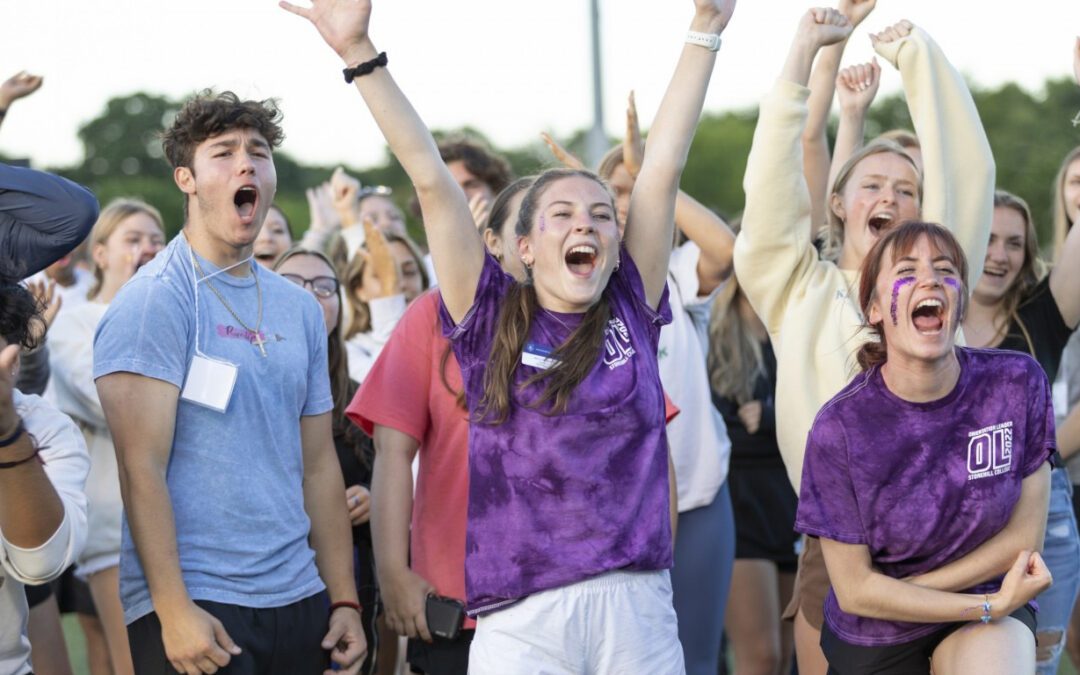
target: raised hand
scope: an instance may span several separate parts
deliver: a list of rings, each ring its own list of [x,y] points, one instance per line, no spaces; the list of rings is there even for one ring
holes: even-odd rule
[[[349,227],[356,224],[359,219],[359,212],[358,197],[361,186],[360,180],[346,173],[342,167],[338,167],[332,174],[330,183],[333,207],[337,212],[342,227]]]
[[[331,183],[327,182],[312,188],[308,188],[305,192],[309,208],[310,228],[316,231],[329,234],[341,228],[341,220],[333,202]]]
[[[632,90],[628,98],[628,102],[626,126],[626,132],[623,143],[623,164],[632,177],[636,179],[640,171],[644,152],[644,143],[642,139],[634,95]]]
[[[558,162],[571,169],[582,170],[586,169],[585,164],[578,158],[547,134],[542,132],[540,136]]]
[[[374,297],[379,298],[389,297],[400,293],[399,284],[399,275],[397,263],[382,232],[378,230],[370,219],[364,219],[363,224],[365,232],[365,243],[366,251],[360,252],[366,256],[366,264],[370,267],[373,276],[378,285],[378,290],[373,293]]]
[[[55,292],[56,285],[55,281],[30,281],[26,282],[27,289],[33,296],[38,306],[42,308],[41,321],[32,321],[30,325],[30,336],[33,344],[38,346],[51,327],[62,305],[62,296]]]
[[[804,16],[799,26],[799,36],[816,49],[843,41],[848,38],[853,30],[853,26],[846,16],[836,9],[826,8],[811,8]]]
[[[895,24],[878,33],[870,35],[872,43],[876,45],[880,43],[885,44],[897,41],[908,36],[915,27],[910,21],[903,20]]]
[[[694,30],[701,30],[721,34],[733,15],[737,0],[694,0],[695,10],[695,24],[705,21],[705,25],[694,25]]]
[[[326,43],[347,63],[354,63],[363,60],[356,56],[367,51],[364,47],[368,39],[368,29],[371,12],[371,0],[312,0],[311,7],[303,7],[281,0],[279,6],[292,13],[307,19],[312,23]]]
[[[836,81],[836,87],[840,108],[846,112],[863,113],[869,108],[875,97],[879,87],[881,70],[876,58],[870,62],[848,67],[841,70],[838,74]]]
[[[43,76],[29,74],[25,71],[21,71],[0,84],[0,109],[5,110],[15,101],[30,95],[39,89],[43,82]]]
[[[837,9],[848,18],[853,27],[858,26],[872,12],[876,5],[877,0],[839,0]]]

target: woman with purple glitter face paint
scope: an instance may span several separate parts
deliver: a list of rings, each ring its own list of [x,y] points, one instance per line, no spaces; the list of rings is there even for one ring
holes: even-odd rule
[[[744,181],[746,200],[742,229],[735,246],[734,264],[747,298],[767,328],[777,356],[776,416],[778,445],[793,486],[798,492],[807,433],[818,410],[857,374],[856,350],[867,338],[862,311],[855,298],[861,264],[876,240],[899,223],[918,218],[937,220],[953,231],[969,258],[975,277],[981,268],[991,219],[994,167],[990,147],[966,82],[929,35],[906,20],[869,37],[878,55],[901,71],[910,114],[922,145],[925,172],[895,143],[875,142],[854,154],[837,173],[828,202],[828,240],[821,254],[814,245],[811,197],[804,174],[800,139],[808,123],[808,82],[816,54],[825,46],[846,39],[852,31],[850,21],[834,10],[815,8],[804,14],[780,77],[762,103]],[[805,675],[824,675],[827,668],[819,648],[822,610],[829,581],[816,539],[805,540],[794,593],[784,617],[793,618],[799,671]],[[885,316],[891,291],[885,291]]]
[[[464,194],[443,162],[428,130],[389,74],[368,33],[371,4],[366,0],[314,0],[310,9],[282,2],[282,7],[309,20],[349,67],[364,73],[354,82],[416,189],[442,295],[441,320],[462,370],[471,421],[469,436],[469,505],[465,559],[467,611],[479,617],[469,659],[469,673],[685,673],[668,571],[672,563],[672,489],[657,352],[660,327],[671,320],[666,278],[673,237],[676,194],[723,32],[734,11],[735,0],[694,0],[694,18],[674,75],[655,118],[637,183],[631,196],[625,238],[619,237],[612,194],[593,173],[555,169],[538,176],[522,201],[515,235],[528,280],[522,284],[506,274],[485,250]]]
[[[821,644],[832,674],[987,673],[1035,673],[1035,613],[1031,600],[1053,582],[1040,553],[1048,505],[1051,458],[1056,450],[1049,384],[1039,364],[1026,354],[956,347],[955,336],[965,311],[967,263],[958,241],[943,227],[912,221],[891,230],[874,245],[862,266],[859,299],[869,329],[878,339],[862,346],[857,356],[864,371],[820,410],[811,429],[805,455],[796,530],[819,539],[833,587],[826,598]],[[1013,523],[1021,526],[1010,550],[991,542]]]

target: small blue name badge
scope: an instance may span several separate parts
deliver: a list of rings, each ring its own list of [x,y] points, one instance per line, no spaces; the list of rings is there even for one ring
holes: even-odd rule
[[[560,361],[550,357],[554,350],[547,346],[529,342],[524,348],[522,355],[521,362],[525,365],[539,369],[546,370],[558,365]]]

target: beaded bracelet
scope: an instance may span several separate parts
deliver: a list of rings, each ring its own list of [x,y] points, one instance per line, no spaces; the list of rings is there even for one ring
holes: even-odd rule
[[[980,619],[983,624],[987,624],[992,620],[991,611],[991,603],[988,595],[984,595],[984,602],[982,603],[982,607],[983,613]]]

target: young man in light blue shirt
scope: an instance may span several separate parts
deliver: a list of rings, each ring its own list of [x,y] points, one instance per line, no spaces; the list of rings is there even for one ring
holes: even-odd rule
[[[125,511],[120,577],[121,593],[136,672],[199,672],[276,673],[323,672],[331,659],[348,673],[356,673],[366,649],[352,571],[351,540],[343,483],[332,440],[325,328],[319,307],[309,293],[252,262],[253,244],[274,197],[277,179],[271,150],[282,141],[278,110],[269,102],[241,101],[229,92],[203,95],[188,102],[165,135],[164,151],[174,169],[175,182],[187,198],[185,229],[122,289],[100,324],[95,340],[95,376],[118,456]]]

